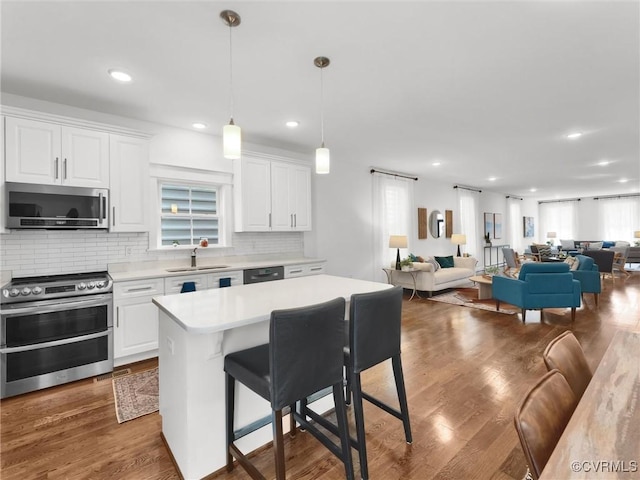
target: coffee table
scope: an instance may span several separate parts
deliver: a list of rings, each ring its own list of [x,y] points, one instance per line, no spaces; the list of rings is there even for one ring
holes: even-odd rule
[[[489,277],[482,275],[478,275],[468,278],[472,281],[477,284],[479,289],[478,294],[478,300],[492,299],[492,278],[494,277],[489,276]]]

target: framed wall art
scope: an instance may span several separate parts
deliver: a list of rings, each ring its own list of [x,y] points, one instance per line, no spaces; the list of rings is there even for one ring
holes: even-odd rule
[[[483,235],[486,239],[487,234],[490,238],[493,233],[494,229],[493,224],[493,213],[484,213],[484,228]]]
[[[494,238],[497,239],[501,239],[502,235],[502,214],[498,213],[494,213],[493,217],[494,229]]]
[[[535,233],[534,224],[534,217],[523,217],[523,236],[526,238],[530,237],[534,237],[534,231]]]

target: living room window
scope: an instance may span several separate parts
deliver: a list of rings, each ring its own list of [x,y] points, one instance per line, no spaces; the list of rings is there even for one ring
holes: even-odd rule
[[[599,217],[602,229],[604,235],[603,239],[612,241],[621,240],[629,241],[635,229],[637,229],[637,222],[640,217],[640,196],[622,196],[618,198],[598,198]]]
[[[218,188],[214,186],[208,186],[168,183],[162,183],[160,187],[161,192],[160,213],[160,222],[161,246],[198,246],[202,238],[206,238],[209,245],[218,245],[220,241],[219,195]]]

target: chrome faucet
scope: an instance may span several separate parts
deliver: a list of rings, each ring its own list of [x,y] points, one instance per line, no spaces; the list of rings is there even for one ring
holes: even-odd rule
[[[196,254],[197,248],[198,247],[194,248],[191,254],[191,267],[196,267]]]

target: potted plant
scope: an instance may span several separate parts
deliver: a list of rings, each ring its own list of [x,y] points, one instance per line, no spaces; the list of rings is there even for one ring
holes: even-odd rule
[[[485,243],[487,246],[491,246],[491,243],[490,234],[491,233],[487,232],[484,237]]]
[[[412,265],[412,260],[408,258],[405,258],[400,261],[401,270],[406,271],[411,269]]]

